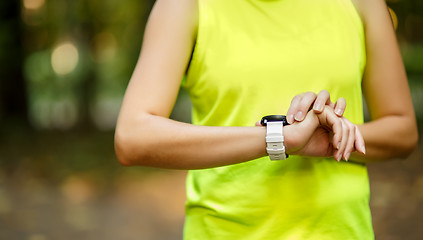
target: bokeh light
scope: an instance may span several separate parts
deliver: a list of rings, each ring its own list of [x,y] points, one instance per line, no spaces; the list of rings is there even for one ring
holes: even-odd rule
[[[40,8],[45,4],[45,0],[23,0],[23,4],[24,8],[28,9],[29,10],[36,10]]]
[[[65,75],[70,73],[75,69],[77,65],[79,60],[79,56],[78,51],[74,44],[70,43],[71,42],[67,42],[61,44],[55,48],[52,54],[51,59],[51,63],[54,71],[59,75]]]

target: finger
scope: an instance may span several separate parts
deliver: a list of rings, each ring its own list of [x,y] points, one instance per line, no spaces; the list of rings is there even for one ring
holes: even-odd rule
[[[343,130],[342,123],[340,119],[340,118],[335,115],[330,107],[326,106],[323,111],[322,114],[317,115],[319,119],[321,125],[328,127],[333,133],[332,143],[335,149],[337,149],[334,154],[335,157],[337,152],[338,154],[341,145],[343,134]]]
[[[341,142],[339,145],[339,147],[334,156],[337,161],[340,161],[342,158],[346,149],[348,141],[350,131],[349,133],[349,131],[348,127],[345,122],[341,120],[342,126],[342,137]]]
[[[334,109],[335,114],[339,117],[342,117],[345,111],[346,107],[346,100],[342,97],[338,99],[335,104],[335,111]]]
[[[355,128],[356,133],[355,131],[356,138],[355,143],[355,148],[356,148],[358,152],[362,153],[364,156],[366,153],[365,144],[364,139],[358,127]]]
[[[255,126],[262,126],[261,123],[261,121],[257,121],[255,124]]]
[[[351,154],[354,150],[356,135],[355,136],[356,130],[356,125],[353,124],[345,118],[341,119],[343,120],[347,127],[349,131],[348,139],[347,142],[345,150],[343,154],[343,157],[345,161],[348,161]]]
[[[344,118],[342,119],[351,125],[354,126],[354,137],[355,135],[354,142],[354,146],[355,150],[356,150],[364,155],[366,152],[364,139],[357,125],[354,124],[349,121],[348,119]]]
[[[328,91],[327,90],[323,90],[319,92],[313,106],[313,110],[317,113],[321,113],[323,110],[325,105],[329,105],[333,103],[331,102],[330,98],[330,95]]]
[[[294,116],[297,111],[298,107],[300,104],[302,98],[302,94],[298,95],[296,95],[292,100],[289,108],[287,112],[287,121],[289,124],[293,124],[295,121],[295,120]]]
[[[294,116],[294,119],[297,121],[303,121],[306,115],[316,98],[316,94],[312,92],[305,92],[297,108],[297,110]]]

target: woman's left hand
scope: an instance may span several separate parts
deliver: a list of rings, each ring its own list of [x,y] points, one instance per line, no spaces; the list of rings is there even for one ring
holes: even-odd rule
[[[344,117],[339,117],[334,114],[332,106],[324,106],[321,113],[317,113],[312,110],[308,111],[304,120],[300,122],[298,121],[288,126],[284,127],[285,142],[288,154],[315,157],[328,157],[332,156],[339,162],[342,158],[348,160],[352,152],[356,151],[362,154],[365,154],[365,145],[364,140],[357,126]],[[261,126],[260,122],[256,122],[256,126]]]
[[[338,162],[341,158],[348,160],[352,152],[356,151],[365,154],[365,145],[364,140],[359,130],[356,125],[352,124],[349,120],[344,117],[339,117],[334,114],[332,108],[328,106],[325,106],[321,114],[317,114],[313,111],[308,112],[304,121],[295,123],[284,128],[284,133],[288,141],[286,143],[290,154],[317,157],[326,157],[333,156]]]

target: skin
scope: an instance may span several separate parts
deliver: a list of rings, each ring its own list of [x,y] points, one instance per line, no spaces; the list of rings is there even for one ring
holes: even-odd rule
[[[195,169],[221,166],[243,162],[267,155],[265,148],[265,127],[217,127],[199,126],[173,121],[168,118],[175,102],[182,77],[186,70],[195,41],[198,21],[198,8],[196,0],[158,0],[153,9],[147,25],[140,57],[126,92],[119,116],[115,134],[115,147],[117,156],[121,164],[127,166],[140,165],[164,168],[185,169]],[[356,126],[343,117],[335,116],[333,108],[337,106],[342,109],[342,102],[338,99],[337,104],[332,106],[325,101],[321,111],[308,111],[304,118],[284,128],[285,145],[287,153],[308,156],[334,156],[335,160],[348,159],[353,151],[358,150],[362,155],[365,151],[363,139]]]
[[[366,100],[372,120],[358,127],[364,138],[367,150],[366,156],[353,154],[353,160],[367,163],[387,160],[393,158],[404,158],[416,147],[418,139],[417,127],[406,74],[402,61],[391,19],[386,5],[383,0],[352,0],[361,17],[365,27],[367,63],[362,82],[363,94]],[[328,91],[322,91],[317,95],[313,93],[304,93],[295,97],[287,115],[291,116],[289,120],[293,122],[304,120],[299,113],[311,108],[317,112],[322,103],[335,107],[338,116],[345,111],[345,105],[342,99],[335,104],[331,103]],[[293,120],[292,116],[300,116]]]
[[[325,105],[329,106],[334,108],[334,112],[337,116],[342,117],[346,107],[346,102],[344,98],[340,98],[334,103],[331,102],[329,92],[326,90],[321,90],[318,95],[313,92],[306,92],[298,95],[294,97],[291,103],[290,107],[287,112],[287,121],[291,124],[297,121],[301,122],[305,117],[305,113],[307,113],[312,106],[315,113],[321,113]]]

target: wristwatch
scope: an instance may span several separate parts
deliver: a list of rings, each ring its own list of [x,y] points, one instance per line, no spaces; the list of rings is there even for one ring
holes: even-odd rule
[[[290,124],[286,121],[286,116],[282,115],[270,115],[264,116],[261,120],[261,125],[266,127],[266,145],[267,143],[266,149],[270,159],[273,160],[284,160],[289,157],[285,152],[285,148],[283,144],[284,140],[283,131],[283,127]]]

